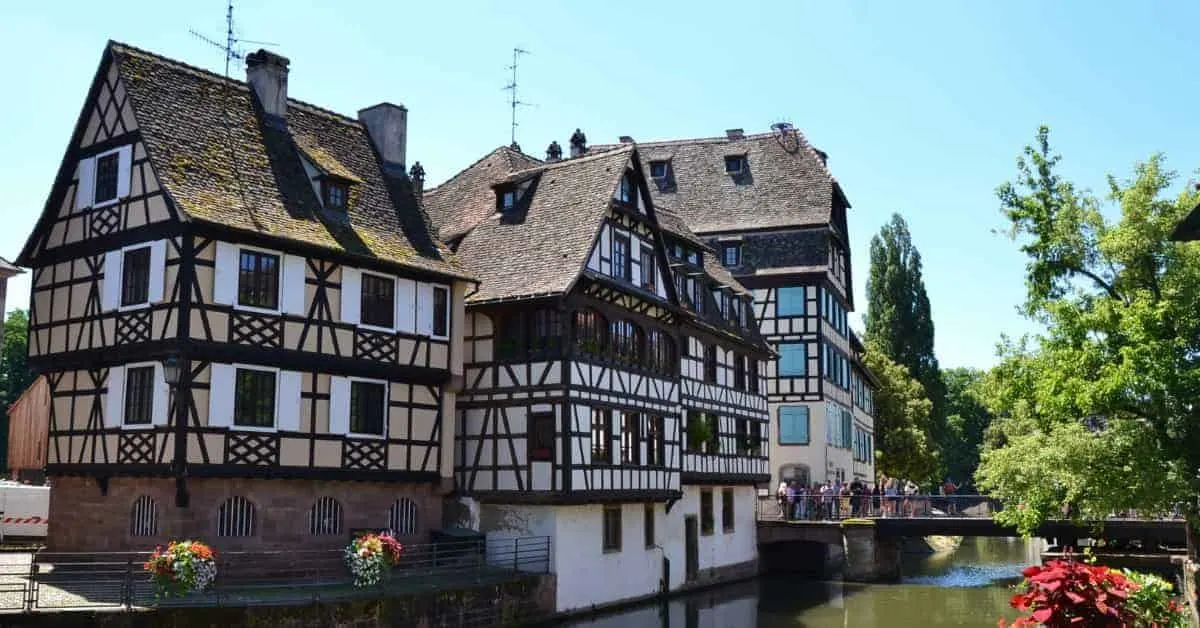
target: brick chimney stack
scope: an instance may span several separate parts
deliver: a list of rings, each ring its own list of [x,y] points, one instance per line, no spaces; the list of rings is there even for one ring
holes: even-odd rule
[[[287,87],[289,59],[268,51],[263,48],[246,56],[247,81],[252,88],[266,114],[282,121],[286,121],[288,93]]]

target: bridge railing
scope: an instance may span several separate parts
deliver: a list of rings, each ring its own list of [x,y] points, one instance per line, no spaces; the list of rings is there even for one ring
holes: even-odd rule
[[[932,495],[894,496],[861,495],[839,496],[800,495],[788,502],[772,495],[759,498],[757,515],[759,520],[785,520],[836,521],[848,518],[929,517],[990,518],[1003,507],[999,500],[981,495],[954,495],[950,496]]]

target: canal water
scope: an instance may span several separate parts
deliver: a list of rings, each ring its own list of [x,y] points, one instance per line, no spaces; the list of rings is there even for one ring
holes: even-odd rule
[[[995,627],[998,618],[1014,619],[1017,615],[1008,604],[1023,567],[1040,562],[1041,541],[1003,538],[964,538],[956,550],[928,555],[906,555],[902,582],[868,585],[773,576],[674,599],[667,604],[653,604],[610,615],[564,624],[572,628],[906,628]]]

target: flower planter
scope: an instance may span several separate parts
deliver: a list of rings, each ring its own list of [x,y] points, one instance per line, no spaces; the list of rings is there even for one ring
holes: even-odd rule
[[[211,586],[217,575],[217,570],[214,551],[202,542],[186,541],[171,541],[165,549],[161,546],[157,547],[148,561],[144,564],[144,568],[150,575],[155,588],[156,597],[161,598],[203,592]]]

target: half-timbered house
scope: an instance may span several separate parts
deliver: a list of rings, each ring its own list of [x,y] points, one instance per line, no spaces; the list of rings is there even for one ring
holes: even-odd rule
[[[233,80],[125,45],[111,42],[106,48],[42,214],[17,263],[33,269],[29,360],[48,380],[51,395],[47,471],[53,483],[48,544],[64,550],[144,549],[169,538],[200,537],[222,548],[342,546],[350,529],[390,528],[403,538],[418,538],[441,521],[441,495],[452,486],[455,389],[461,380],[463,299],[471,277],[430,231],[405,164],[406,109],[384,102],[349,118],[287,97],[288,59],[262,50],[247,56],[247,82]]]
[[[638,143],[648,170],[653,204],[678,214],[692,231],[717,253],[718,262],[754,294],[755,319],[778,356],[765,365],[764,389],[770,402],[771,426],[770,471],[775,481],[792,480],[804,483],[857,479],[874,482],[872,394],[876,384],[862,362],[846,317],[854,306],[846,213],[850,206],[841,187],[827,168],[827,154],[813,147],[793,126],[780,122],[767,133],[747,135],[740,129],[730,130],[722,137]],[[614,145],[592,147],[594,151],[606,151]]]
[[[505,146],[496,150],[423,196],[440,236],[479,277],[480,287],[467,295],[464,349],[465,388],[460,398],[455,471],[464,509],[463,520],[496,539],[533,534],[553,536],[558,608],[567,611],[672,590],[742,570],[753,571],[756,558],[753,483],[767,480],[766,401],[759,387],[759,368],[771,354],[755,328],[749,293],[711,259],[713,253],[678,218],[666,217],[652,203],[638,150],[632,145],[585,156],[579,132],[572,141],[572,159],[562,160],[554,143],[544,163]]]

